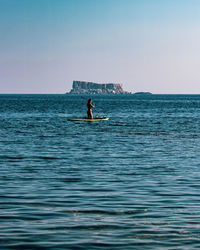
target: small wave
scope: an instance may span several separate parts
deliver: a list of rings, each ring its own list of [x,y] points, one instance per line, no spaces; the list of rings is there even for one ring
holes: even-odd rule
[[[36,159],[51,160],[55,160],[60,159],[59,157],[47,156],[28,156],[30,157],[24,156],[14,156],[4,155],[0,155],[0,159],[6,159],[13,160],[17,160],[30,159],[28,158],[32,159]]]
[[[110,126],[128,126],[125,124],[110,124]]]
[[[53,160],[60,159],[58,157],[46,156],[37,156],[36,158],[47,160]]]
[[[97,214],[101,215],[99,214],[108,215],[129,215],[134,214],[143,213],[147,210],[143,209],[133,209],[135,210],[119,211],[113,211],[97,210],[72,210],[62,211],[66,213],[81,214]]]
[[[111,230],[118,229],[123,229],[128,227],[129,226],[124,226],[113,224],[115,225],[109,224],[101,224],[97,225],[85,224],[87,225],[82,225],[66,226],[61,226],[54,228],[56,227],[49,227],[46,229],[51,230],[100,230],[105,229],[103,230],[109,229],[113,229]]]
[[[79,182],[83,179],[79,178],[61,178],[62,181],[65,182],[69,183],[70,182]]]
[[[0,155],[0,159],[5,159],[16,160],[20,160],[25,158],[27,157],[21,156],[12,156],[4,155]]]

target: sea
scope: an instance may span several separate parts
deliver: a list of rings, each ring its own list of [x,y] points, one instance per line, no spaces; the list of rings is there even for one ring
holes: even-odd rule
[[[200,249],[200,95],[77,95],[61,94],[59,95],[0,95],[0,249],[52,249],[99,250],[103,249],[116,250],[143,249]],[[71,122],[67,118],[80,118],[87,115],[87,101],[90,96],[95,105],[93,112],[94,116],[102,116],[109,117],[109,121],[89,122]]]

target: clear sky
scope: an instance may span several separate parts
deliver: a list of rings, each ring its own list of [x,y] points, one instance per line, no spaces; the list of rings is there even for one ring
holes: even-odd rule
[[[154,93],[192,93],[200,94],[200,0],[0,0],[0,93],[64,93],[70,90],[73,80],[82,80],[86,81],[123,83],[125,90],[134,92],[139,91],[150,91]]]

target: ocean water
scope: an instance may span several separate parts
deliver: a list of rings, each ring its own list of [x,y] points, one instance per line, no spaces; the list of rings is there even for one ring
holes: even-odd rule
[[[7,249],[158,249],[200,249],[200,95],[151,95],[91,96],[95,104],[94,115],[108,116],[110,121],[92,122],[71,122],[66,119],[70,117],[81,117],[86,115],[87,96],[53,95],[0,95],[0,249]]]

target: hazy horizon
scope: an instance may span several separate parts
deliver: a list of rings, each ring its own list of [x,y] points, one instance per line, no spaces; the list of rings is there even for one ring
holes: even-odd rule
[[[166,1],[154,0],[59,0],[55,1],[51,0],[0,0],[0,32],[1,36],[0,53],[0,94],[40,94],[61,94],[70,91],[73,80],[88,81],[100,83],[110,82],[123,84],[123,89],[130,92],[151,92],[155,94],[200,94],[199,54],[200,48],[200,0],[170,0]]]

